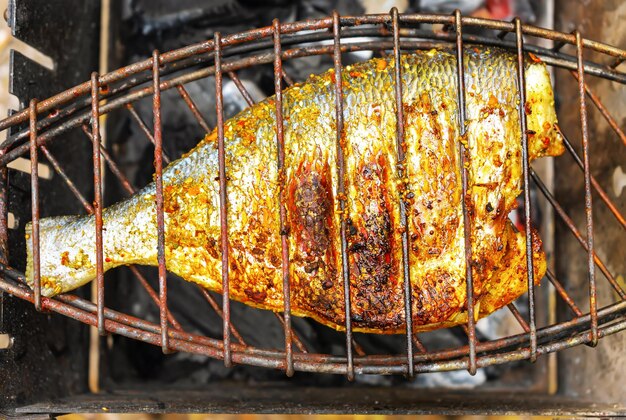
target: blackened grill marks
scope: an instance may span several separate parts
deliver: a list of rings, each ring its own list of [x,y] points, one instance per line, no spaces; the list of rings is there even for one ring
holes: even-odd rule
[[[392,279],[395,278],[392,250],[394,246],[391,200],[388,194],[389,164],[381,154],[375,158],[362,163],[355,180],[358,193],[356,199],[362,208],[361,214],[354,214],[354,220],[350,220],[348,242],[350,253],[351,273],[352,312],[355,328],[365,324],[363,320],[372,325],[378,322],[386,324],[398,317],[398,292]],[[398,324],[402,323],[402,319],[395,319]]]
[[[344,309],[341,282],[338,281],[336,263],[337,252],[334,240],[337,231],[334,218],[334,200],[330,165],[326,162],[312,161],[306,158],[302,161],[289,181],[287,203],[289,225],[295,248],[292,258],[296,278],[292,278],[292,304],[341,325],[344,321]]]
[[[331,242],[329,220],[332,224],[332,196],[322,181],[321,176],[318,172],[304,171],[300,170],[301,181],[298,187],[294,192],[294,201],[296,208],[293,227],[296,233],[298,242],[302,245],[306,254],[305,259],[308,264],[304,269],[309,273],[317,271],[324,262],[323,258]]]

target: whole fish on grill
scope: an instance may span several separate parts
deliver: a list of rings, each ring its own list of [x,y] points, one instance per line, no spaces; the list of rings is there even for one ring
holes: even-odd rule
[[[346,220],[352,326],[356,332],[397,333],[405,331],[400,200],[406,201],[413,322],[416,332],[467,322],[464,236],[459,142],[466,146],[468,185],[466,200],[470,225],[472,265],[476,317],[483,317],[512,301],[527,290],[526,235],[516,231],[507,217],[521,191],[522,155],[519,107],[527,114],[530,158],[559,155],[564,149],[556,128],[553,92],[546,66],[532,55],[525,56],[526,104],[519,104],[515,55],[496,48],[470,47],[464,50],[466,117],[466,135],[459,136],[455,54],[447,49],[418,52],[402,55],[402,97],[405,125],[403,177],[398,176],[393,58],[374,59],[342,69],[344,127],[340,143],[345,155],[345,196],[339,196],[335,115],[335,71],[329,70],[283,91],[285,166],[278,170],[274,96],[249,108],[225,123],[230,297],[255,307],[276,311],[283,311],[281,236],[287,234],[292,314],[311,318],[338,330],[345,329],[340,228],[341,218]],[[164,172],[165,250],[168,271],[216,292],[222,292],[217,134],[213,132],[182,158],[170,164]],[[40,222],[41,285],[44,297],[70,291],[96,278],[94,215],[43,218]],[[157,265],[155,183],[122,202],[103,210],[104,270],[129,264]],[[547,265],[539,236],[532,231],[535,280],[541,280]],[[28,239],[27,277],[32,284],[32,241]],[[286,206],[286,229],[280,231],[279,206]],[[345,212],[340,212],[340,200],[345,200]],[[283,203],[279,203],[279,191],[283,190]]]

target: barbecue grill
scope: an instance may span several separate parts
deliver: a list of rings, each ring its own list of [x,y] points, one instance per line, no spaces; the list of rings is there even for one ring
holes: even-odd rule
[[[187,353],[222,360],[226,368],[245,365],[281,370],[289,377],[303,372],[344,375],[349,382],[373,375],[402,375],[410,380],[421,373],[466,370],[473,376],[480,369],[526,360],[534,362],[550,353],[585,344],[594,348],[605,337],[626,329],[626,291],[618,270],[624,267],[606,263],[606,255],[617,245],[595,240],[594,230],[617,230],[615,239],[623,242],[626,225],[622,202],[616,202],[594,177],[590,165],[595,149],[588,115],[595,106],[626,147],[626,135],[587,82],[594,77],[612,81],[623,93],[626,76],[619,65],[626,60],[626,50],[584,37],[579,30],[568,33],[520,23],[519,19],[499,21],[462,15],[457,9],[452,15],[400,13],[394,7],[389,14],[350,16],[333,12],[329,17],[284,23],[275,18],[271,26],[230,34],[215,33],[211,39],[166,52],[155,49],[150,57],[111,72],[91,74],[90,80],[41,100],[49,88],[22,93],[29,105],[0,122],[0,129],[8,134],[0,146],[0,292],[9,314],[22,313],[23,326],[0,324],[0,332],[12,331],[7,352],[27,352],[18,330],[35,323],[33,336],[53,336],[49,340],[82,343],[78,349],[86,349],[86,331],[62,332],[80,323],[92,326],[103,336],[114,334],[160,347],[164,354]],[[578,273],[584,273],[584,296],[579,290],[574,294],[558,263],[548,270],[543,282],[549,285],[570,316],[547,318],[548,299],[540,296],[547,289],[534,287],[533,270],[528,270],[528,293],[526,299],[507,305],[521,332],[494,338],[479,337],[474,319],[471,269],[467,269],[467,322],[464,341],[451,346],[441,343],[433,347],[412,330],[408,258],[403,258],[407,333],[385,354],[370,354],[351,328],[348,277],[343,275],[347,316],[342,346],[323,350],[299,334],[298,321],[290,316],[288,276],[284,276],[285,304],[283,313],[274,315],[283,335],[272,347],[252,344],[258,340],[239,332],[228,293],[229,263],[225,189],[228,170],[224,161],[225,82],[235,86],[248,106],[256,102],[240,74],[251,69],[271,66],[278,119],[277,142],[283,143],[281,90],[294,83],[287,64],[310,57],[329,56],[336,71],[340,71],[348,53],[370,52],[399,60],[400,53],[449,45],[456,51],[460,126],[464,126],[465,81],[461,56],[464,46],[478,44],[502,47],[517,53],[517,84],[524,87],[523,51],[530,52],[553,68],[566,70],[575,81],[577,124],[563,126],[562,132],[569,157],[577,168],[576,220],[547,182],[529,164],[524,108],[520,112],[523,153],[523,218],[527,235],[527,262],[532,265],[530,230],[534,202],[530,193],[535,187],[559,218],[557,233],[571,232],[583,253],[584,264],[577,264]],[[202,133],[217,129],[220,154],[219,165],[223,296],[216,296],[203,289],[168,278],[165,266],[162,167],[171,160],[162,127],[167,118],[165,99],[189,110]],[[129,195],[137,191],[119,149],[102,142],[102,117],[119,118],[123,112],[153,146],[154,176],[157,186],[158,270],[147,271],[133,265],[121,276],[133,277],[151,301],[158,319],[119,303],[119,286],[104,281],[102,246],[102,209],[119,189]],[[92,301],[86,289],[52,298],[41,297],[38,261],[38,220],[44,215],[79,212],[96,214],[97,277]],[[227,392],[214,392],[212,405],[195,394],[171,394],[158,403],[130,393],[99,397],[91,394],[57,404],[25,406],[20,412],[90,411],[97,406],[122,410],[229,410]],[[170,305],[174,293],[182,288],[204,299],[221,320],[220,337],[204,334],[180,321]],[[591,406],[556,397],[538,400],[534,409],[549,413],[626,413],[624,405]],[[86,381],[85,356],[72,349],[60,369],[49,368],[69,386],[59,396],[76,395]],[[299,398],[297,392],[268,389],[266,394],[234,387],[241,396],[266,402],[245,406],[252,410],[272,411]],[[33,219],[34,290],[24,285],[24,224]],[[367,403],[359,402],[347,389],[338,392],[351,406],[334,406],[335,411],[376,411],[375,398],[385,400],[385,391]],[[457,394],[448,394],[448,412],[471,412],[499,402],[490,394],[482,405],[463,402]],[[192,89],[198,82],[212,85],[215,108],[202,108]],[[383,411],[416,411],[405,388],[396,395],[396,404],[377,408]],[[399,144],[403,136],[401,86],[395,86]],[[30,160],[30,175],[16,172],[7,165],[22,157]],[[11,410],[39,400],[28,395],[6,403]],[[56,313],[76,321],[67,322],[37,314],[18,298],[44,314]],[[515,395],[503,396],[503,411],[516,410]],[[342,129],[342,102],[336,101],[337,141]],[[579,250],[558,253],[566,247],[557,243],[555,260],[565,260]],[[51,181],[39,177],[42,162],[55,172]],[[319,389],[307,393],[306,401],[330,397]],[[497,36],[475,35],[475,28],[493,30]],[[446,403],[433,404],[424,411],[445,410]],[[347,262],[345,229],[342,238],[342,259]],[[597,298],[605,290],[612,290],[611,301]],[[551,49],[530,40],[552,40]],[[334,86],[339,99],[343,93],[339,77]],[[98,345],[105,355],[111,336]],[[283,251],[283,268],[288,273],[289,256]],[[470,249],[469,226],[466,222],[466,249]],[[84,181],[85,170],[93,175],[93,183]],[[78,369],[75,380],[66,377],[73,368]],[[401,78],[402,67],[396,66],[395,81]],[[19,222],[9,227],[9,212]],[[408,247],[407,231],[403,231],[403,246]],[[398,146],[398,160],[403,161],[402,148]],[[518,100],[525,104],[523,87]],[[92,18],[97,15],[97,8],[88,11]],[[594,216],[602,205],[602,218]],[[309,409],[324,410],[309,403]],[[246,316],[257,316],[250,308]]]

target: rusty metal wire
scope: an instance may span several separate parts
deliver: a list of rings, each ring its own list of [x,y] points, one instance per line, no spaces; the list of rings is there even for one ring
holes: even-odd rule
[[[402,232],[402,258],[404,293],[404,314],[406,322],[407,374],[409,378],[413,377],[415,373],[413,358],[413,349],[412,292],[410,276],[408,223],[406,205],[404,197],[400,196],[400,228]],[[404,114],[404,110],[402,102],[402,73],[400,60],[401,54],[399,41],[400,37],[399,16],[398,10],[394,7],[391,12],[393,40],[394,76],[396,123],[396,137],[397,153],[398,175],[399,180],[405,179],[405,169],[402,169],[405,162],[403,144],[405,140],[404,126],[405,128]],[[470,299],[468,296],[468,305],[470,305]],[[470,285],[472,281],[468,279]]]
[[[103,205],[102,182],[100,153],[101,141],[99,123],[100,116],[99,107],[99,93],[100,89],[98,72],[94,72],[91,76],[91,99],[92,131],[91,135],[92,143],[92,154],[94,195],[93,206],[95,218],[96,262],[97,320],[98,320],[97,327],[100,335],[106,335],[106,331],[104,327],[104,273],[103,248],[103,226],[102,209]]]
[[[31,236],[33,253],[33,277],[34,305],[37,311],[41,311],[42,307],[41,298],[40,252],[39,221],[39,194],[38,171],[38,150],[36,144],[37,135],[36,122],[37,117],[36,110],[37,99],[32,99],[29,106],[30,122],[30,144],[31,184],[31,206],[32,220],[31,224],[32,228]]]
[[[527,273],[527,283],[529,307],[529,316],[528,331],[530,340],[531,362],[535,362],[537,358],[537,340],[536,331],[535,298],[534,287],[535,287],[532,243],[531,230],[531,211],[530,188],[529,169],[530,165],[528,143],[528,131],[525,108],[522,104],[526,104],[525,89],[526,91],[526,84],[523,66],[524,59],[523,54],[523,47],[524,43],[523,38],[520,18],[515,18],[515,29],[517,53],[517,63],[518,91],[520,107],[518,106],[522,148],[523,186],[525,221],[526,263]]]
[[[219,190],[220,221],[221,225],[220,238],[221,242],[222,288],[222,293],[223,299],[222,303],[223,323],[223,357],[225,366],[230,367],[232,363],[231,358],[230,322],[229,271],[230,267],[227,216],[226,170],[225,165],[224,130],[224,115],[223,104],[221,54],[222,42],[220,33],[216,32],[214,36],[215,79],[216,95],[217,133],[218,142]]]
[[[593,240],[593,210],[590,192],[593,188],[621,226],[625,226],[624,217],[591,173],[585,97],[589,97],[623,142],[624,133],[598,97],[587,87],[586,76],[596,76],[626,84],[626,75],[613,67],[582,61],[585,49],[613,57],[612,65],[626,60],[626,51],[584,38],[577,32],[569,34],[522,24],[518,19],[509,23],[462,16],[458,10],[453,15],[399,14],[395,8],[388,14],[342,17],[336,12],[329,18],[284,24],[275,20],[271,26],[223,37],[217,32],[214,39],[162,54],[155,50],[151,58],[104,75],[93,74],[91,80],[43,101],[31,100],[29,108],[0,121],[0,130],[14,129],[0,147],[0,216],[7,218],[6,165],[15,158],[30,153],[31,175],[33,270],[34,290],[26,288],[24,274],[6,265],[8,246],[5,220],[0,221],[0,290],[33,303],[38,310],[51,310],[98,328],[101,334],[115,333],[161,346],[164,352],[177,351],[193,352],[224,360],[226,366],[237,363],[283,369],[287,375],[302,371],[346,374],[352,380],[355,374],[405,374],[460,369],[475,373],[477,368],[522,359],[534,360],[541,355],[581,344],[595,345],[604,336],[626,329],[626,293],[596,253]],[[309,55],[332,54],[336,75],[342,70],[342,54],[353,50],[391,51],[397,64],[403,51],[446,44],[456,47],[460,132],[465,130],[464,44],[500,45],[516,52],[520,103],[524,103],[523,51],[532,51],[548,64],[571,70],[578,83],[583,151],[582,160],[564,135],[565,145],[584,176],[586,231],[585,237],[529,164],[525,114],[521,105],[520,114],[529,298],[529,320],[525,319],[514,303],[508,306],[524,333],[483,342],[476,339],[468,214],[463,203],[467,279],[468,345],[436,351],[428,350],[412,331],[409,239],[405,230],[402,237],[406,330],[406,353],[401,355],[367,355],[354,339],[351,328],[348,254],[344,219],[341,224],[342,260],[346,317],[346,356],[309,352],[291,327],[289,261],[282,193],[279,208],[283,255],[284,312],[277,316],[285,333],[285,351],[259,349],[247,344],[232,323],[230,313],[226,173],[222,83],[224,72],[234,83],[250,106],[254,102],[235,71],[265,63],[274,65],[279,173],[284,164],[283,99],[283,83],[294,84],[282,65],[284,61]],[[175,87],[201,128],[207,133],[212,131],[184,85],[211,75],[215,76],[220,199],[223,301],[221,309],[206,289],[199,290],[223,321],[223,340],[185,332],[168,309],[162,182],[163,164],[170,160],[163,152],[161,125],[161,92]],[[156,149],[154,155],[157,211],[159,286],[158,295],[134,266],[130,268],[161,312],[157,324],[106,308],[104,301],[102,234],[102,189],[101,156],[129,195],[136,191],[100,141],[99,117],[124,106]],[[70,294],[49,299],[41,296],[39,252],[39,183],[37,167],[40,150],[88,213],[96,215],[97,297],[95,304]],[[533,289],[535,283],[530,235],[530,180],[534,182],[587,253],[589,282],[589,314],[583,313],[550,269],[545,276],[575,316],[569,320],[538,329],[536,322]],[[82,127],[93,148],[94,200],[92,204],[83,196],[46,146],[67,130]],[[341,78],[335,77],[338,197],[344,193],[343,108]],[[403,119],[401,66],[394,66],[398,150],[397,163],[403,163]],[[602,308],[597,306],[596,265],[620,299]],[[153,106],[153,130],[140,118],[132,103],[151,94]],[[554,40],[556,44],[552,51],[525,44],[524,35]],[[500,38],[488,38],[465,34],[466,27],[481,27],[500,31]],[[436,33],[413,27],[422,23],[439,23],[454,31]],[[560,52],[567,43],[576,48],[575,57]],[[464,198],[467,193],[467,174],[461,161]],[[370,35],[374,40],[349,42],[351,37]],[[406,210],[400,196],[401,218],[406,225]],[[327,45],[310,45],[323,39],[333,42]],[[515,43],[505,40],[507,33],[515,34]],[[346,208],[343,200],[339,200],[341,212]],[[459,144],[462,162],[464,146]],[[294,353],[292,343],[300,350]],[[28,121],[28,129],[20,126]]]
[[[290,276],[290,265],[288,239],[288,232],[286,210],[285,193],[281,179],[284,175],[285,157],[285,141],[284,137],[282,80],[284,72],[282,66],[281,26],[278,19],[274,19],[273,24],[274,58],[274,80],[276,127],[277,149],[278,163],[277,168],[278,170],[277,181],[279,185],[279,198],[278,200],[280,225],[279,225],[281,240],[281,265],[283,285],[283,293],[284,309],[283,313],[284,319],[283,323],[285,339],[285,371],[287,376],[293,376],[294,372],[293,361],[291,311]]]
[[[472,376],[477,372],[476,350],[476,342],[474,304],[474,291],[471,266],[472,258],[471,230],[469,217],[466,203],[467,191],[467,171],[465,147],[462,142],[459,142],[460,162],[459,162],[462,181],[462,198],[461,200],[463,212],[464,236],[465,260],[466,274],[467,328],[467,333],[469,344],[468,365],[467,369]],[[464,137],[466,128],[466,115],[465,82],[463,56],[463,34],[461,14],[459,10],[454,11],[454,24],[456,35],[456,56],[457,66],[456,70],[457,80],[457,92],[459,127],[459,136]]]

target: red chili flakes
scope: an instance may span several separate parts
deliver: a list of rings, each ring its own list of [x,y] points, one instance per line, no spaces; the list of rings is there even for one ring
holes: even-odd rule
[[[531,105],[529,102],[526,102],[524,107],[526,115],[530,115],[532,114],[532,110]]]
[[[245,288],[244,291],[248,298],[252,301],[256,302],[261,303],[265,301],[267,297],[267,293],[264,291],[257,291],[249,288]]]

